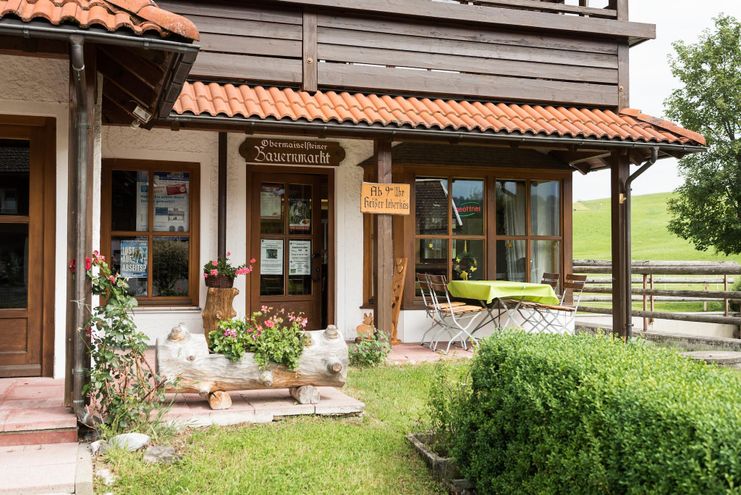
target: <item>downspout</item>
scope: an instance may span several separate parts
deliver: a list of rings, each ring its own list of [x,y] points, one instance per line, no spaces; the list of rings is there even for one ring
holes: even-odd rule
[[[72,82],[76,95],[74,135],[76,145],[75,158],[77,174],[77,189],[74,220],[75,224],[75,275],[73,301],[75,301],[72,375],[72,406],[78,418],[83,418],[85,411],[85,399],[83,391],[86,380],[87,369],[85,359],[87,346],[85,333],[82,328],[86,318],[87,279],[84,259],[88,256],[86,241],[86,228],[88,191],[88,139],[90,124],[88,115],[87,88],[83,38],[79,36],[71,36],[70,41],[70,61],[72,72]]]
[[[632,223],[631,217],[632,189],[632,183],[658,160],[659,147],[651,147],[651,157],[632,174],[627,179],[625,185],[626,230],[626,253],[627,261],[626,265],[627,297],[627,319],[626,340],[630,340],[633,334],[632,313],[632,241],[631,237]]]

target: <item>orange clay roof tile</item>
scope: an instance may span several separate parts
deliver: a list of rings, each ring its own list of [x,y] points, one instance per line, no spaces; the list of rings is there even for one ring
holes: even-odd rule
[[[706,145],[705,138],[698,133],[684,129],[673,123],[646,115],[635,109],[625,109],[618,113],[608,109],[596,109],[498,103],[460,100],[449,100],[327,91],[311,93],[291,89],[267,88],[259,86],[190,82],[185,85],[173,111],[178,114],[221,116],[232,118],[272,118],[285,121],[296,121],[300,120],[373,125],[393,127],[434,128],[446,130],[463,130],[482,133],[491,132],[519,135],[524,134],[617,140],[631,142],[645,142],[690,145]]]
[[[199,32],[194,23],[184,17],[160,8],[151,0],[0,0],[0,19],[8,17],[17,18],[24,22],[30,22],[36,20],[44,20],[56,26],[65,24],[72,25],[85,29],[95,26],[111,31],[128,30],[137,35],[155,33],[163,37],[174,35],[193,41],[199,40]]]

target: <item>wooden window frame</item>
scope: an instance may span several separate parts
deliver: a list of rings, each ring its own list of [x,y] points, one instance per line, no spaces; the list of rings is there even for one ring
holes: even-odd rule
[[[148,256],[148,266],[147,297],[137,297],[140,306],[179,306],[198,307],[201,276],[200,255],[200,163],[123,159],[103,159],[102,164],[101,213],[101,251],[110,261],[112,237],[146,237],[149,243]],[[190,173],[189,202],[189,210],[190,225],[189,232],[157,232],[153,230],[153,216],[154,194],[153,188],[149,187],[147,230],[142,232],[124,231],[112,231],[111,225],[112,221],[112,175],[113,171],[146,171],[149,175],[150,184],[154,172],[186,172]],[[153,254],[152,243],[154,237],[188,237],[190,246],[188,267],[189,287],[188,296],[152,296],[153,290]]]
[[[489,184],[486,176],[470,176],[462,177],[457,174],[447,175],[415,175],[412,188],[416,187],[416,179],[435,179],[446,180],[448,189],[447,200],[447,234],[420,234],[416,232],[416,196],[413,200],[414,229],[413,233],[415,250],[409,262],[416,273],[416,246],[419,239],[447,240],[447,247],[448,263],[446,275],[449,281],[453,279],[451,258],[453,253],[453,245],[456,240],[469,240],[484,241],[484,247],[485,257],[484,264],[486,271],[484,279],[489,277],[487,243],[489,229],[490,201],[488,193]],[[484,214],[483,235],[462,234],[455,234],[453,227],[453,185],[456,180],[462,180],[479,181],[483,183],[483,204]]]
[[[485,183],[486,225],[485,234],[486,258],[485,263],[486,279],[494,280],[496,276],[496,241],[510,237],[529,237],[526,247],[527,258],[526,279],[530,277],[529,261],[531,257],[531,240],[560,240],[559,260],[562,273],[570,273],[573,263],[572,255],[573,249],[572,242],[573,224],[571,203],[572,199],[572,173],[571,169],[494,167],[470,167],[431,165],[414,165],[394,164],[394,182],[411,184],[411,205],[416,202],[414,186],[417,177],[445,177],[459,179],[483,179]],[[559,180],[560,185],[560,236],[496,236],[496,184],[497,180],[518,180],[527,182],[526,232],[530,233],[531,214],[529,183],[535,181]],[[414,210],[410,215],[394,217],[393,231],[394,243],[394,256],[408,259],[410,264],[405,282],[403,310],[421,309],[423,305],[420,297],[415,296],[415,287],[414,276],[416,268],[415,242],[418,237],[430,238],[434,236],[416,236],[416,216]],[[372,259],[372,240],[368,235],[372,228],[371,215],[364,215],[364,259],[363,308],[373,307],[374,295],[372,289],[373,266]],[[372,180],[372,173],[366,168],[365,180]]]

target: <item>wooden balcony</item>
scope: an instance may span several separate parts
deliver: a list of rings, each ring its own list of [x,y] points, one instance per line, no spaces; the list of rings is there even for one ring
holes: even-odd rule
[[[419,95],[618,108],[627,107],[628,47],[655,36],[655,26],[627,21],[627,0],[274,0],[250,3],[222,0],[205,5],[195,0],[160,0],[162,7],[192,19],[202,34],[201,51],[190,75],[196,80],[297,88],[312,92],[318,90],[343,90],[396,95]]]
[[[627,3],[616,0],[473,0],[433,0],[448,3],[456,3],[464,5],[472,5],[507,8],[511,9],[567,15],[585,17],[611,19],[622,19],[627,18],[627,7]]]

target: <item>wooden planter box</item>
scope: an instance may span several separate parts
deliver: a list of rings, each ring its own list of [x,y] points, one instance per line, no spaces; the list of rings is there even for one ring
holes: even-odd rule
[[[431,470],[435,479],[444,483],[447,487],[450,494],[457,495],[472,495],[476,493],[471,483],[466,480],[461,478],[455,459],[448,457],[442,457],[432,450],[430,446],[431,434],[425,433],[412,433],[407,435],[407,439],[417,451]]]
[[[301,404],[315,404],[319,402],[319,391],[314,387],[321,386],[343,387],[346,381],[348,365],[348,348],[339,331],[333,325],[325,330],[305,332],[311,339],[311,344],[305,347],[296,370],[292,371],[283,366],[271,365],[262,371],[255,362],[253,353],[246,353],[239,361],[233,362],[222,355],[209,353],[206,337],[202,334],[192,334],[179,324],[170,333],[164,342],[157,341],[156,361],[158,374],[166,380],[168,392],[198,393],[207,398],[212,409],[226,409],[232,406],[228,391],[287,388],[292,396]]]

